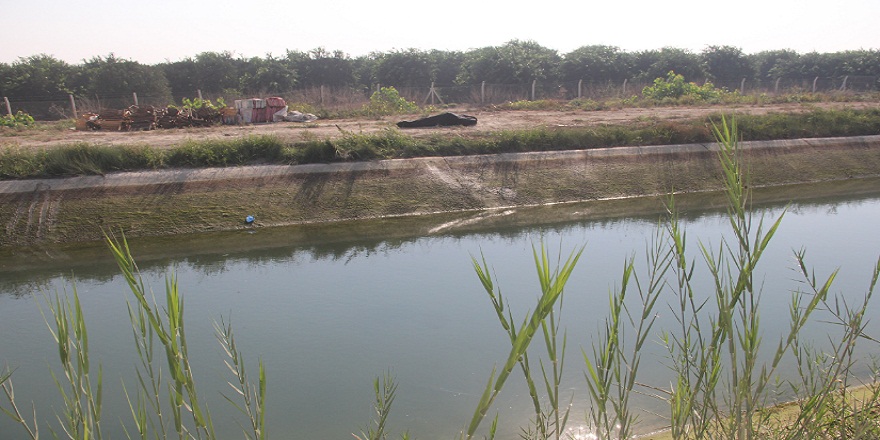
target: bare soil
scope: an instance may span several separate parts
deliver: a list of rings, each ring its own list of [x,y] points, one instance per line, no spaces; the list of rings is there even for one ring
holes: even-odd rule
[[[489,109],[450,109],[450,111],[472,115],[479,119],[476,127],[458,127],[406,129],[404,133],[416,137],[443,134],[454,136],[472,136],[501,131],[545,127],[578,127],[608,124],[621,124],[637,122],[671,121],[704,117],[714,114],[755,114],[804,112],[816,109],[863,108],[880,108],[880,102],[852,102],[844,103],[779,104],[756,106],[741,105],[723,106],[635,108],[595,111],[500,111]],[[288,141],[335,138],[347,133],[372,133],[396,127],[396,121],[418,119],[421,115],[403,115],[376,119],[346,119],[320,120],[310,123],[287,122],[241,126],[226,126],[145,131],[136,132],[80,131],[53,132],[48,131],[23,132],[4,138],[0,138],[0,147],[14,145],[27,148],[45,148],[78,142],[108,145],[132,144],[147,145],[156,148],[169,148],[189,140],[220,139],[253,135],[273,135]]]

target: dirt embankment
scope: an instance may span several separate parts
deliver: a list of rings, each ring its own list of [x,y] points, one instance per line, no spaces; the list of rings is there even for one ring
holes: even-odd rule
[[[863,108],[880,108],[880,102],[830,103],[716,106],[684,107],[631,108],[597,111],[498,111],[490,109],[455,109],[449,110],[476,116],[479,122],[476,127],[461,127],[409,129],[404,132],[408,135],[416,137],[441,135],[458,136],[480,136],[499,131],[546,127],[585,127],[606,124],[650,123],[660,121],[670,121],[705,117],[714,114],[754,114],[806,112],[816,109]],[[153,148],[168,148],[190,140],[225,139],[253,135],[274,135],[285,141],[294,142],[313,139],[334,139],[349,133],[372,133],[394,128],[397,121],[417,118],[422,115],[404,115],[375,119],[318,120],[312,123],[282,123],[204,128],[193,128],[129,132],[91,132],[87,131],[53,132],[24,132],[8,138],[0,138],[0,147],[11,146],[26,148],[49,148],[60,145],[81,142],[106,145],[133,144],[148,145]]]
[[[0,247],[101,239],[103,230],[124,230],[128,236],[153,236],[344,220],[457,212],[473,216],[474,211],[501,210],[556,203],[638,197],[677,192],[700,192],[720,189],[720,174],[714,145],[636,147],[560,152],[376,161],[372,162],[290,166],[261,166],[220,169],[156,171],[61,179],[0,182]],[[753,186],[771,186],[880,176],[880,135],[868,137],[744,143]],[[244,224],[247,215],[255,216],[254,224]]]

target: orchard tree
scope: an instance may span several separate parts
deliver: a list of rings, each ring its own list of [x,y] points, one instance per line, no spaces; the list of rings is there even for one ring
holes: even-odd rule
[[[703,66],[707,74],[714,80],[725,82],[738,81],[744,78],[751,79],[755,78],[755,71],[754,67],[748,58],[740,48],[729,46],[708,46],[701,54]]]
[[[71,92],[69,84],[71,78],[74,74],[75,68],[60,60],[45,54],[40,54],[20,59],[10,65],[6,64],[0,64],[0,95],[9,97],[28,100],[33,99],[57,98]]]
[[[348,55],[338,50],[331,52],[322,47],[318,47],[307,52],[292,51],[288,50],[286,56],[290,66],[297,72],[298,82],[301,86],[308,86],[312,87],[324,85],[334,87],[341,87],[352,86],[356,84],[354,72],[354,62]]]
[[[276,58],[268,53],[264,58],[254,57],[242,65],[242,71],[239,81],[239,90],[246,93],[265,94],[279,94],[293,89],[297,84],[296,72],[287,58]]]
[[[562,59],[556,51],[542,46],[533,41],[513,40],[501,46],[480,48],[465,53],[462,71],[458,78],[459,84],[474,84],[484,81],[502,84],[518,84],[528,83],[534,80],[546,82],[554,82],[558,80],[558,67]]]
[[[432,81],[432,65],[430,55],[426,52],[417,49],[416,48],[374,55],[374,78],[378,83],[398,87],[415,87],[424,86]]]
[[[643,51],[636,54],[634,58],[634,66],[640,79],[647,81],[652,81],[657,78],[666,78],[669,72],[673,71],[677,74],[683,75],[687,81],[698,82],[706,79],[707,74],[704,70],[699,56],[694,54],[687,50],[675,48],[666,47],[658,50]]]
[[[87,61],[81,66],[74,82],[78,93],[89,96],[96,95],[100,97],[129,97],[134,91],[141,96],[167,100],[171,100],[171,90],[169,86],[162,67],[141,64],[135,61],[118,58],[112,53],[105,57],[95,57]]]
[[[748,56],[755,70],[757,79],[762,82],[769,83],[780,77],[791,74],[791,71],[798,62],[800,55],[795,51],[788,49],[764,51]]]
[[[584,80],[591,82],[621,82],[628,77],[630,58],[616,46],[592,45],[584,46],[564,55],[560,67],[562,80],[569,82]]]

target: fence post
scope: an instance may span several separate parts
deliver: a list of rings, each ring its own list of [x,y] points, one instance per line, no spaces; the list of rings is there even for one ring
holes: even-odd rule
[[[848,75],[844,77],[842,85],[840,89],[841,91],[845,91],[846,89],[847,82],[848,78],[849,75]]]
[[[531,88],[531,99],[532,101],[536,100],[535,92],[536,86],[536,79],[533,79],[532,85]]]
[[[779,84],[781,77],[778,77],[775,83],[774,90],[774,94],[778,94]]]
[[[73,114],[73,118],[76,119],[78,118],[78,115],[75,102],[74,96],[71,94],[69,94],[69,98]]]
[[[746,78],[742,78],[741,83],[740,89],[740,93],[741,95],[745,95],[744,87],[745,87]]]
[[[627,83],[628,79],[625,78],[623,83],[622,92],[622,96],[625,97],[626,93]]]
[[[198,98],[200,101],[203,100],[202,95],[202,93],[200,89],[199,90],[198,88],[197,93]]]
[[[9,101],[7,97],[4,96],[4,100],[7,112],[10,117],[12,116],[11,106]]]
[[[320,88],[320,103],[323,108],[324,105],[324,85],[321,85]]]
[[[137,106],[139,105],[137,93],[135,92],[132,93],[133,97],[134,105]]]
[[[481,96],[480,101],[481,99],[481,105],[485,105],[485,81],[482,81],[481,86]]]
[[[819,78],[818,75],[816,78],[815,76],[812,86],[812,93],[816,93],[817,86],[817,82]]]
[[[583,80],[581,78],[578,83],[578,88],[577,97],[578,99],[582,98],[582,84]]]

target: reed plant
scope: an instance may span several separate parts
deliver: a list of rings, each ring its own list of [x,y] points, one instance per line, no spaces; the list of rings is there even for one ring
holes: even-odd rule
[[[127,438],[154,439],[217,439],[207,402],[197,390],[186,337],[183,299],[173,273],[166,278],[164,305],[160,307],[143,280],[125,238],[118,240],[108,236],[106,242],[134,298],[128,309],[139,364],[136,369],[137,384],[131,390],[123,385],[132,418],[130,424],[123,423]],[[104,437],[101,423],[102,403],[102,370],[99,364],[96,378],[92,373],[85,317],[75,287],[71,295],[57,295],[52,299],[46,299],[47,311],[43,314],[58,348],[62,376],[51,373],[62,400],[61,410],[57,417],[61,432],[49,428],[53,437],[80,440],[100,439]],[[237,397],[223,396],[248,419],[247,428],[242,428],[246,439],[267,439],[265,425],[267,382],[265,370],[261,360],[257,383],[251,382],[246,372],[243,355],[236,346],[232,327],[221,320],[216,326],[216,335],[227,356],[225,363],[234,378],[229,383]],[[15,398],[10,371],[6,370],[0,374],[0,387],[4,392],[6,404],[0,408],[24,429],[30,439],[39,440],[39,422],[35,409],[30,416],[25,416]]]
[[[476,258],[472,258],[474,269],[494,307],[500,323],[508,334],[511,347],[506,361],[500,371],[493,369],[483,394],[465,431],[468,439],[473,437],[517,364],[525,375],[535,412],[534,433],[540,438],[561,438],[568,418],[568,410],[560,408],[559,391],[564,355],[565,337],[560,351],[558,344],[559,322],[554,318],[560,308],[565,286],[584,249],[572,253],[561,266],[551,267],[546,248],[542,245],[540,250],[532,249],[541,290],[534,310],[518,325],[509,309],[505,315],[506,306],[500,288],[495,287],[488,264],[483,258],[482,264]],[[551,367],[549,375],[542,362],[541,370],[550,406],[546,411],[542,406],[532,372],[527,351],[538,329],[542,330]],[[496,416],[490,436],[494,436],[498,420]],[[534,432],[526,429],[526,434],[531,436]]]
[[[761,283],[756,280],[760,261],[783,220],[784,213],[771,220],[752,214],[748,165],[740,148],[738,123],[724,119],[711,127],[716,137],[728,209],[726,214],[732,235],[715,246],[699,243],[700,264],[690,255],[686,233],[677,216],[674,197],[668,198],[668,216],[647,248],[644,276],[640,276],[631,258],[624,264],[620,284],[609,296],[609,314],[590,352],[584,352],[585,374],[591,404],[587,419],[597,439],[630,439],[637,431],[638,413],[630,397],[645,393],[663,401],[668,409],[669,439],[834,438],[876,438],[880,432],[880,387],[869,378],[870,385],[854,399],[851,387],[857,379],[856,346],[863,341],[879,342],[865,333],[867,309],[880,276],[880,258],[875,267],[863,301],[852,304],[830,294],[837,270],[820,279],[808,267],[804,250],[793,253],[803,286],[791,293],[788,328],[771,347],[765,348],[760,312]],[[465,433],[471,439],[517,362],[521,365],[535,412],[535,429],[524,429],[522,438],[559,438],[563,424],[547,424],[547,415],[569,415],[559,411],[556,376],[556,340],[560,323],[552,318],[561,312],[561,293],[582,249],[555,271],[550,271],[545,258],[536,258],[542,290],[537,308],[517,330],[499,289],[494,286],[485,258],[480,265],[474,260],[475,271],[511,341],[511,352],[500,374],[494,370]],[[647,385],[638,379],[644,345],[653,331],[659,306],[667,305],[675,318],[673,327],[661,329],[659,340],[666,349],[666,360],[671,379],[668,386]],[[542,410],[529,364],[528,347],[538,326],[544,329],[546,350],[554,363],[553,377],[542,371],[551,411]],[[818,350],[802,337],[802,329],[821,312],[841,329],[829,348]],[[774,396],[787,388],[798,409],[784,418],[776,416]],[[692,283],[700,266],[706,271],[712,287],[708,292]],[[795,376],[782,378],[779,370],[785,358],[795,360]],[[628,299],[631,289],[639,293],[634,302]],[[666,305],[659,298],[671,298]],[[488,436],[494,437],[494,424]]]

